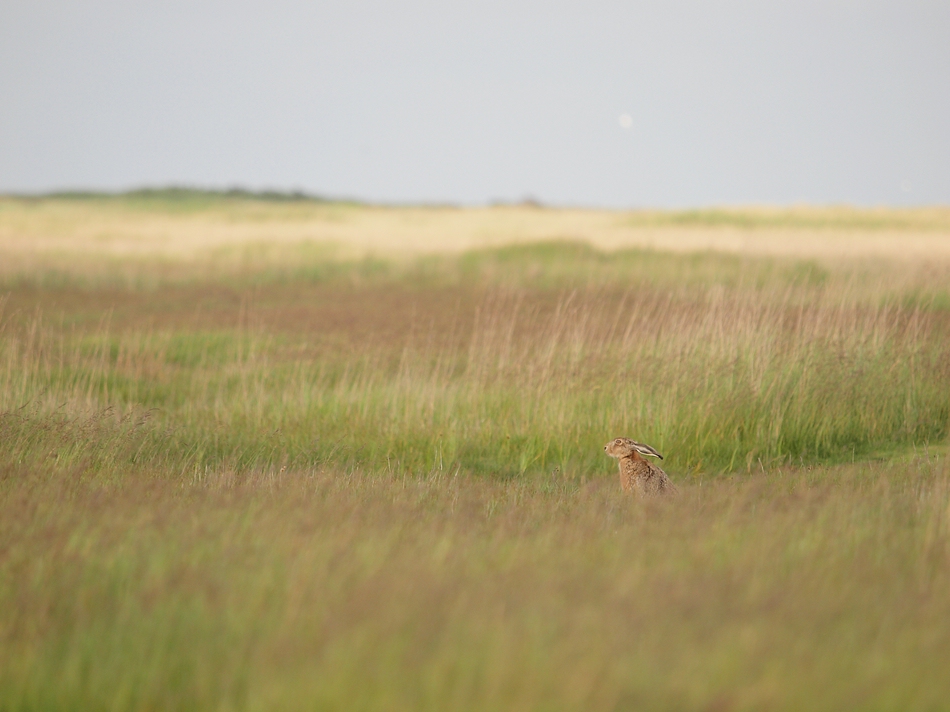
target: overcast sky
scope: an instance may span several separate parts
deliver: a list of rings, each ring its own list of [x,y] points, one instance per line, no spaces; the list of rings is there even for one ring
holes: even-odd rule
[[[510,0],[468,3],[355,0],[324,2],[173,0],[138,2],[0,0],[0,192],[28,192],[70,188],[111,189],[170,184],[288,189],[378,201],[480,203],[531,196],[551,204],[629,207],[667,207],[757,203],[950,204],[950,3],[945,0],[733,2],[574,2]]]

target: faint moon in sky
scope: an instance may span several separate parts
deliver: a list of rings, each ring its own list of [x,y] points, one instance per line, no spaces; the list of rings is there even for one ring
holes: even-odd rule
[[[633,124],[633,120],[631,116],[627,113],[623,113],[618,117],[618,122],[621,128],[626,129],[630,129]]]

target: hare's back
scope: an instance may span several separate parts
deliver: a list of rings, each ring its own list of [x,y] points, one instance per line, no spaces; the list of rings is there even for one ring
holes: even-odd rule
[[[641,475],[638,489],[646,494],[658,494],[662,495],[675,493],[676,489],[666,473],[662,469],[655,465],[645,462],[649,471]]]

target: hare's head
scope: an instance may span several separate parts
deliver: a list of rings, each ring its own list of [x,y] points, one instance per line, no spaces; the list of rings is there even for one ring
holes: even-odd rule
[[[650,446],[636,442],[628,438],[617,438],[605,444],[604,449],[609,456],[616,458],[631,457],[634,453],[651,456],[663,459],[662,455]]]

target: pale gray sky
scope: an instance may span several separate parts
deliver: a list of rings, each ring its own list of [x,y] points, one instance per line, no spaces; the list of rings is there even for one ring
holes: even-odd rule
[[[470,3],[363,0],[327,3],[190,0],[50,2],[43,0],[0,0],[0,191],[42,191],[68,188],[111,189],[170,184],[288,189],[382,201],[475,203],[532,196],[553,204],[629,207],[759,203],[950,204],[950,1],[631,2],[506,0]]]

